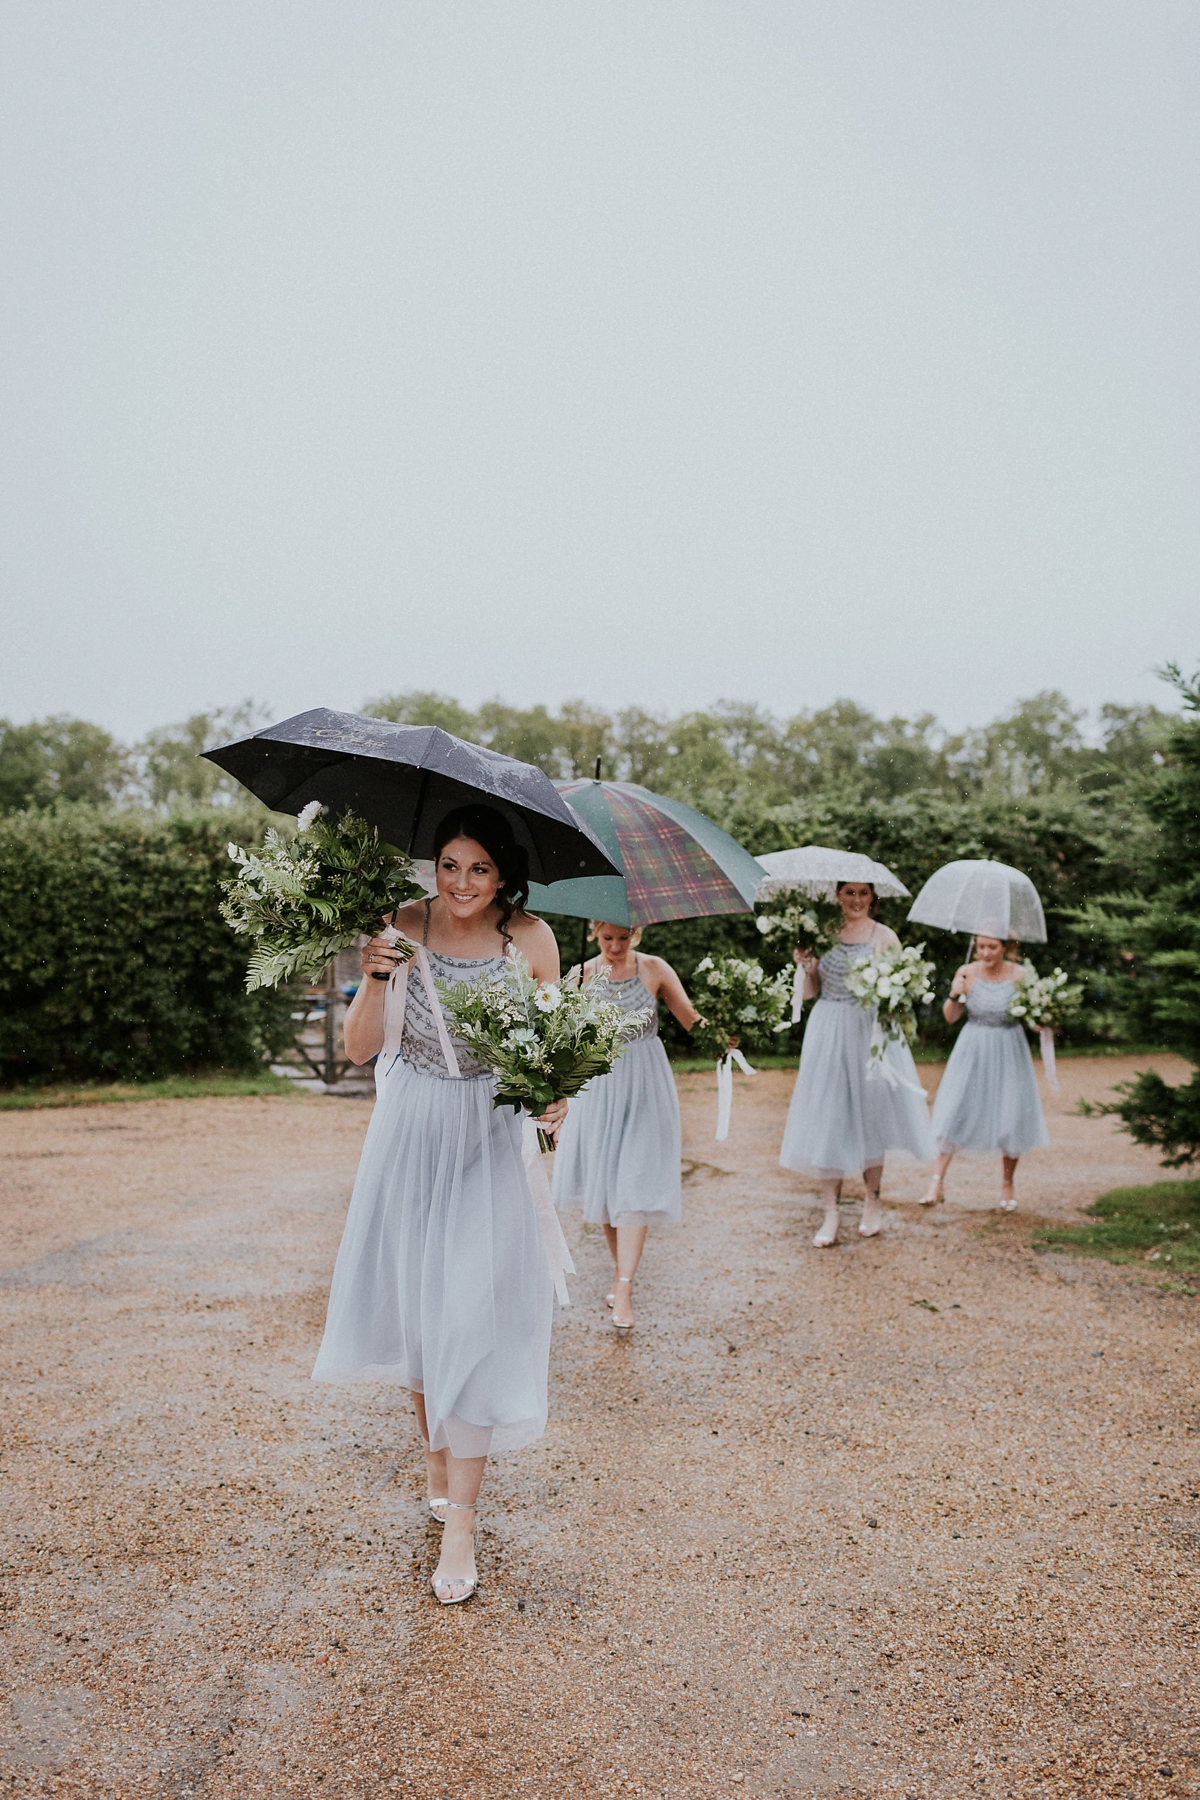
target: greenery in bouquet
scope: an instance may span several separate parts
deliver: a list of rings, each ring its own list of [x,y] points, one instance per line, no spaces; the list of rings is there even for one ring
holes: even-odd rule
[[[931,980],[936,964],[924,958],[924,943],[914,946],[895,945],[849,964],[845,978],[846,985],[859,1007],[876,1010],[879,1030],[869,1054],[873,1061],[882,1062],[888,1043],[901,1041],[912,1047],[917,1033],[916,1008],[933,997]]]
[[[789,1029],[792,980],[790,970],[769,977],[757,961],[728,955],[715,957],[703,957],[693,974],[693,996],[701,1017],[690,1033],[696,1047],[720,1061],[728,1055],[731,1039],[737,1039],[739,1048],[767,1047],[772,1036]]]
[[[1082,986],[1071,984],[1068,975],[1061,967],[1056,967],[1048,976],[1038,977],[1031,965],[1027,965],[1029,972],[1026,979],[1015,984],[1014,995],[1007,1010],[1009,1017],[1020,1021],[1032,1031],[1060,1029],[1079,1009],[1082,999]]]
[[[758,914],[755,921],[758,931],[770,941],[790,950],[798,948],[819,958],[837,942],[846,919],[838,903],[808,897],[799,890],[792,889],[778,893]]]
[[[227,853],[239,872],[225,883],[220,912],[233,930],[254,940],[245,982],[248,991],[315,976],[339,952],[351,946],[361,934],[380,930],[385,913],[424,894],[410,858],[380,840],[378,831],[347,809],[336,822],[326,822],[324,807],[313,801],[300,812],[295,840],[288,841],[274,827],[267,830],[262,850],[255,855],[230,842]]]
[[[523,957],[513,956],[503,972],[473,983],[436,983],[443,1007],[460,1039],[499,1080],[493,1106],[525,1109],[538,1116],[554,1101],[573,1097],[592,1079],[609,1072],[620,1053],[644,1022],[642,1014],[630,1014],[604,996],[608,984],[592,976],[581,985],[538,982]],[[539,1130],[539,1143],[546,1152],[554,1148],[550,1135]]]

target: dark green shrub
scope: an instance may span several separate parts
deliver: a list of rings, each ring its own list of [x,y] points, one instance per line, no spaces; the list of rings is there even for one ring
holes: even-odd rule
[[[253,1068],[291,1039],[291,1001],[286,994],[244,993],[246,951],[217,914],[220,885],[231,869],[225,846],[230,835],[256,840],[260,823],[224,811],[162,816],[65,806],[51,811],[16,813],[0,820],[0,1084],[6,1087],[50,1079],[149,1078],[206,1067]]]

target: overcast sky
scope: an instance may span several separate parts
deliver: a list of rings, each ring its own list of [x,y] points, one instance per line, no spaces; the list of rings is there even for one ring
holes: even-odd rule
[[[1084,703],[1167,697],[1151,670],[1167,656],[1197,662],[1200,581],[1197,445],[1199,8],[1188,0],[963,0],[497,1],[7,0],[0,17],[3,631],[0,715],[80,714],[125,734],[253,694],[277,715],[411,687],[526,704],[572,697],[682,711],[727,696],[789,712],[848,696],[885,713],[932,710],[959,727],[1049,685]]]

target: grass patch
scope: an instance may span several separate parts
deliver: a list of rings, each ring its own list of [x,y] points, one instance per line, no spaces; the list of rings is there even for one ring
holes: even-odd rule
[[[217,1072],[202,1075],[173,1077],[137,1083],[75,1084],[0,1091],[0,1110],[18,1110],[78,1106],[160,1099],[178,1099],[296,1094],[296,1084],[267,1070],[260,1073]]]
[[[1200,1180],[1177,1180],[1113,1189],[1084,1210],[1094,1224],[1041,1229],[1032,1235],[1033,1246],[1101,1257],[1118,1264],[1143,1263],[1156,1273],[1192,1274],[1200,1271]]]

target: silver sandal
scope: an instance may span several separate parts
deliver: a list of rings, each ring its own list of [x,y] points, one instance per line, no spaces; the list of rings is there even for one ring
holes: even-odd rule
[[[444,1605],[460,1604],[471,1598],[477,1591],[477,1576],[470,1578],[439,1578],[435,1575],[431,1580],[431,1588],[438,1601]],[[457,1503],[446,1500],[445,1504],[448,1510],[476,1510],[475,1503]],[[441,1589],[464,1588],[465,1592],[454,1594],[441,1592]]]

